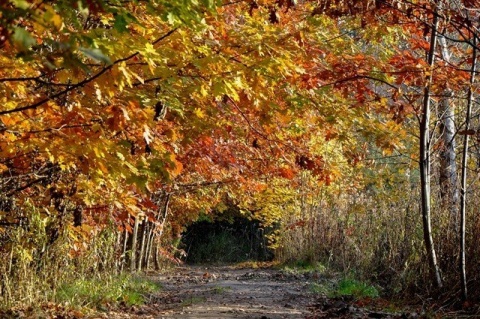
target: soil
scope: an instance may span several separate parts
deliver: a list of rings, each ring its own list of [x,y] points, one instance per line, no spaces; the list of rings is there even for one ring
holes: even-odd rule
[[[179,268],[174,275],[161,276],[160,281],[164,284],[164,289],[156,298],[163,311],[159,318],[256,318],[260,319],[295,318],[304,318],[309,314],[308,307],[313,301],[313,296],[308,291],[309,280],[305,278],[295,278],[270,269],[237,269],[226,267],[195,267],[193,268]]]
[[[178,267],[166,272],[150,274],[151,279],[160,283],[163,289],[148,296],[145,305],[139,306],[115,305],[93,312],[85,313],[53,304],[47,304],[39,308],[17,309],[0,312],[0,318],[12,319],[23,318],[90,319],[140,319],[199,318],[247,318],[258,319],[303,318],[307,319],[328,318],[356,319],[365,318],[405,319],[412,318],[480,318],[480,311],[460,311],[452,312],[424,311],[425,307],[403,307],[406,311],[389,312],[384,309],[394,309],[389,301],[378,298],[373,300],[368,298],[358,299],[351,297],[328,297],[318,293],[314,293],[312,287],[324,284],[330,285],[339,280],[317,272],[299,273],[285,272],[270,268],[256,269],[252,268],[197,266],[195,267]]]
[[[178,267],[165,274],[150,276],[153,280],[158,281],[162,287],[160,291],[150,296],[148,304],[139,308],[134,307],[123,312],[109,312],[106,317],[111,318],[145,319],[192,318],[253,318],[257,319],[306,318],[312,313],[309,307],[315,302],[315,295],[308,291],[312,281],[309,275],[300,275],[288,274],[272,269],[259,269],[228,267],[190,266],[188,267]]]
[[[416,313],[389,313],[367,310],[362,306],[357,305],[352,298],[329,298],[315,294],[311,291],[312,283],[329,279],[322,278],[316,273],[294,274],[271,269],[240,269],[232,267],[197,267],[179,267],[165,274],[151,276],[153,280],[158,280],[163,287],[160,291],[150,296],[148,304],[141,307],[132,307],[124,311],[108,312],[104,318],[126,319],[211,318],[248,318],[257,319],[304,318],[308,319],[321,318],[420,318]]]

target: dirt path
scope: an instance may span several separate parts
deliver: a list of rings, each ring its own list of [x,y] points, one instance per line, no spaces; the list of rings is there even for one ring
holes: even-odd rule
[[[404,313],[391,313],[367,309],[364,304],[357,302],[352,297],[341,297],[331,298],[311,292],[312,286],[321,282],[326,283],[328,279],[315,272],[300,274],[283,272],[273,269],[240,269],[232,267],[200,267],[178,267],[164,274],[151,275],[151,279],[161,282],[162,289],[149,297],[149,301],[145,306],[133,307],[122,312],[110,312],[101,318],[118,319],[129,319],[214,318],[219,319],[228,318],[272,319],[289,318],[294,319],[298,318],[311,319],[329,318],[346,319],[376,318],[395,319],[412,319],[425,318],[413,311]]]
[[[155,296],[153,301],[159,309],[158,319],[165,318],[249,318],[262,319],[293,318],[304,318],[309,314],[308,307],[313,301],[313,296],[308,290],[311,281],[308,276],[298,275],[289,275],[270,269],[236,269],[229,267],[191,267],[187,268],[178,268],[169,275],[160,276],[159,280],[163,287],[162,291]]]
[[[163,285],[160,291],[147,296],[147,303],[141,306],[116,305],[109,310],[105,309],[87,313],[53,304],[47,304],[45,309],[19,309],[0,313],[0,318],[54,318],[77,319],[121,319],[218,318],[235,318],[268,319],[293,318],[316,319],[326,318],[347,319],[363,319],[376,318],[383,319],[464,318],[480,318],[479,311],[433,312],[431,306],[426,313],[423,307],[409,307],[402,311],[384,311],[391,308],[392,304],[386,300],[366,298],[356,299],[351,296],[328,297],[323,294],[312,292],[313,288],[325,285],[330,287],[339,280],[316,272],[300,273],[285,272],[273,269],[240,269],[233,267],[179,267],[161,274],[151,274],[149,278]]]

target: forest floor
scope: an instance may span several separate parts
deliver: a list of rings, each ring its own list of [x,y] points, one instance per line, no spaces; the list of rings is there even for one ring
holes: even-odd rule
[[[196,267],[178,267],[164,274],[151,275],[150,278],[161,283],[162,289],[148,297],[148,302],[145,306],[125,308],[121,311],[111,311],[105,314],[105,318],[124,319],[203,318],[246,318],[265,319],[294,318],[417,318],[424,317],[414,312],[389,312],[382,310],[377,310],[372,306],[368,306],[369,299],[361,301],[346,297],[335,297],[329,298],[317,292],[312,291],[317,283],[335,279],[321,277],[322,275],[314,272],[304,273],[297,273],[282,271],[270,268],[261,269],[226,267],[194,266]]]
[[[371,298],[364,295],[355,297],[339,293],[340,274],[318,271],[281,270],[270,267],[263,268],[238,266],[183,266],[146,275],[148,280],[159,284],[162,289],[144,296],[145,304],[132,306],[120,303],[94,310],[90,307],[79,311],[67,305],[59,305],[51,303],[34,307],[12,309],[0,312],[0,319],[16,319],[21,318],[38,319],[125,319],[217,318],[272,319],[289,318],[293,319],[300,318],[308,319],[325,318],[358,319],[363,318],[405,319],[422,318],[434,319],[441,318],[480,318],[480,308],[471,309],[467,312],[460,310],[450,310],[429,299],[419,305],[408,306],[401,302],[397,303],[377,297]]]

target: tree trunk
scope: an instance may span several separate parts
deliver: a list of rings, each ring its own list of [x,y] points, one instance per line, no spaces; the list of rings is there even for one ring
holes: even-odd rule
[[[430,105],[430,91],[434,61],[438,22],[438,16],[434,13],[430,43],[430,48],[428,54],[428,63],[429,67],[428,74],[426,78],[426,84],[424,89],[423,106],[420,122],[420,160],[419,165],[421,181],[421,202],[423,229],[425,243],[427,255],[429,260],[430,268],[434,276],[435,282],[438,287],[442,287],[442,280],[440,274],[440,270],[437,261],[433,240],[431,222],[431,190],[430,179],[431,167],[430,148],[431,144],[430,129],[431,106]]]
[[[171,194],[167,194],[166,197],[161,216],[162,220],[160,224],[160,227],[159,232],[157,238],[157,240],[160,240],[163,233],[164,227],[167,220],[168,214],[169,205],[170,199]]]
[[[145,266],[147,270],[150,268],[151,253],[152,251],[153,241],[154,237],[155,225],[154,223],[150,223],[150,227],[149,228],[147,237],[148,237],[147,245],[147,249],[145,257]]]
[[[155,270],[159,270],[160,268],[159,248],[158,245],[159,247],[158,241],[155,241],[154,244],[154,258]]]
[[[126,263],[127,257],[127,251],[128,235],[128,231],[125,227],[124,234],[123,250],[122,253],[120,271],[123,271],[124,267]]]
[[[114,270],[116,274],[121,270],[121,266],[122,260],[121,256],[123,252],[123,239],[124,235],[122,231],[118,231],[117,234],[117,238],[116,243],[113,249],[114,249],[114,254],[115,256],[114,261],[113,259],[114,266]],[[119,256],[119,258],[115,258],[118,256]]]
[[[138,270],[141,271],[143,266],[144,257],[146,241],[147,222],[148,222],[145,218],[142,223],[142,229],[141,233],[142,235],[141,239],[139,256],[138,261]]]
[[[439,103],[440,123],[439,127],[441,132],[442,146],[440,150],[440,189],[442,200],[442,206],[452,214],[452,224],[456,230],[458,226],[457,210],[456,209],[458,201],[457,178],[456,155],[455,129],[454,116],[454,111],[451,105],[451,98],[454,96],[452,90],[446,89]]]
[[[465,245],[466,207],[467,185],[467,176],[468,154],[469,137],[468,133],[464,135],[462,158],[461,175],[460,208],[460,265],[462,295],[462,299],[466,300],[468,296],[466,274],[466,258]],[[471,67],[470,84],[468,91],[467,107],[465,123],[465,131],[468,132],[470,128],[470,124],[473,100],[473,91],[472,87],[475,81],[476,65],[477,60],[476,39],[474,36],[473,42],[472,65]]]
[[[439,126],[442,145],[440,149],[440,168],[439,175],[440,193],[442,200],[442,207],[449,212],[451,221],[450,225],[452,230],[457,234],[458,228],[458,215],[457,206],[459,199],[457,184],[456,146],[455,136],[456,131],[454,122],[455,118],[454,109],[452,105],[452,99],[454,95],[453,90],[446,86],[443,92],[442,97],[439,102],[439,108],[438,109],[440,122]],[[448,50],[447,39],[442,35],[437,36],[441,56],[446,63],[450,63],[450,54]],[[439,2],[439,6],[443,5]]]
[[[138,233],[139,221],[140,217],[138,215],[134,217],[135,219],[133,232],[132,237],[132,242],[130,254],[130,271],[133,272],[136,270],[136,265],[137,245],[137,239]]]

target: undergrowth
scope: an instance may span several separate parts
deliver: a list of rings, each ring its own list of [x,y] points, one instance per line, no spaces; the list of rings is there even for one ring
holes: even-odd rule
[[[344,276],[339,279],[332,269],[320,262],[316,262],[308,260],[296,260],[281,265],[281,269],[287,273],[302,274],[310,273],[312,274],[321,275],[319,282],[311,283],[309,288],[312,293],[325,295],[326,296],[332,298],[344,296],[351,296],[358,299],[365,298],[375,298],[379,297],[379,292],[376,287],[364,281],[358,280],[352,275]]]
[[[85,241],[89,240],[89,245],[79,246],[72,239],[77,239],[89,226],[85,226],[74,228],[60,227],[53,222],[50,217],[42,215],[41,211],[32,206],[30,214],[31,218],[28,227],[20,227],[9,229],[0,240],[0,244],[4,244],[0,252],[0,259],[4,261],[0,265],[0,318],[5,318],[6,311],[15,309],[23,311],[30,309],[35,313],[45,307],[47,309],[59,307],[65,310],[85,308],[100,309],[124,305],[130,306],[144,303],[148,295],[159,288],[157,284],[133,275],[121,273],[115,245],[118,241],[118,234],[115,228],[111,225],[89,237],[84,238]],[[54,237],[49,229],[55,226],[58,233]]]
[[[334,292],[334,296],[352,296],[356,298],[363,298],[367,297],[371,298],[375,298],[379,297],[379,291],[374,286],[369,284],[365,282],[350,278],[343,278],[338,284],[336,289]]]
[[[379,293],[378,289],[374,286],[366,282],[351,278],[343,278],[336,282],[317,282],[310,284],[309,288],[312,293],[324,295],[330,298],[334,298],[346,296],[352,297],[356,299],[371,298],[379,298]]]
[[[103,309],[114,304],[123,304],[128,306],[144,304],[148,295],[160,289],[160,285],[147,279],[127,274],[101,278],[88,278],[78,279],[60,286],[55,295],[55,300],[60,303],[73,306],[79,306],[92,308]]]
[[[323,274],[327,272],[327,267],[322,263],[318,262],[314,262],[307,260],[295,260],[297,261],[292,261],[285,263],[281,265],[281,269],[282,269],[287,272],[298,273],[302,273],[315,272]]]

